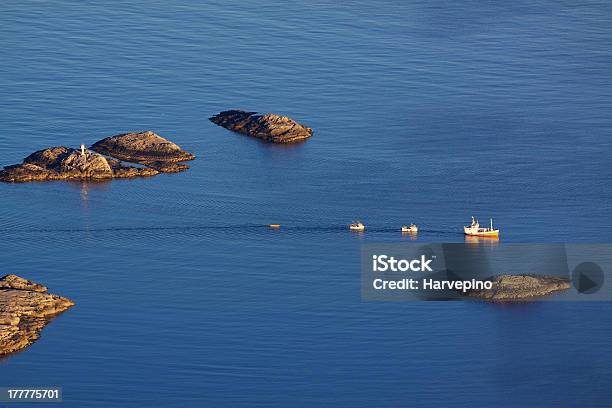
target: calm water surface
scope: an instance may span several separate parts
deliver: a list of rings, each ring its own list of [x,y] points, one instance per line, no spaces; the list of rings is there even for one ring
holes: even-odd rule
[[[62,182],[0,185],[0,273],[15,273],[47,284],[53,292],[74,298],[77,306],[52,322],[32,348],[0,361],[1,385],[62,385],[66,407],[207,406],[448,406],[610,406],[612,402],[612,306],[601,303],[539,303],[509,307],[475,303],[363,303],[360,298],[359,251],[363,242],[400,242],[399,225],[416,221],[421,242],[463,242],[461,227],[472,214],[495,218],[505,242],[612,242],[611,143],[612,139],[612,5],[604,1],[437,2],[221,2],[136,1],[124,2],[42,1],[3,1],[0,29],[3,53],[0,62],[0,165],[16,163],[34,150],[54,145],[75,146],[125,131],[151,129],[198,155],[187,173],[95,184]],[[311,141],[295,146],[271,146],[227,131],[208,122],[207,117],[228,107],[284,113],[316,129]],[[347,233],[345,225],[357,217],[370,227],[364,236]],[[284,225],[278,232],[260,226],[274,221]]]

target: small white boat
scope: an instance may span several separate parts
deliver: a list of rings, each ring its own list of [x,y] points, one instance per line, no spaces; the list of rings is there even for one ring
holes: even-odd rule
[[[271,229],[280,229],[281,225],[279,224],[270,224],[267,226]]]
[[[469,236],[492,237],[499,237],[499,229],[493,229],[493,222],[491,218],[490,228],[485,227],[481,228],[478,221],[472,215],[472,222],[470,226],[464,226],[464,234]]]
[[[355,221],[357,222],[354,222],[349,225],[349,229],[352,231],[364,231],[365,229],[365,225],[359,221]]]
[[[403,225],[401,229],[402,233],[416,233],[418,232],[418,228],[415,224],[411,224],[410,226]]]

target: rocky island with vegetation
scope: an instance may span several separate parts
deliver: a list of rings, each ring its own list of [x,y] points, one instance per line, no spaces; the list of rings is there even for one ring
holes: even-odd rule
[[[0,279],[0,357],[20,350],[28,346],[38,339],[42,330],[51,318],[65,311],[74,305],[74,302],[66,298],[48,293],[48,289],[44,286],[14,275],[6,275]]]
[[[188,166],[179,162],[193,160],[196,156],[183,150],[178,146],[151,131],[128,133],[106,138],[95,143],[90,150],[83,145],[78,149],[61,146],[44,149],[33,153],[24,159],[22,163],[5,167],[0,173],[0,181],[9,182],[22,182],[56,180],[96,180],[153,176],[163,172],[177,172],[187,170]],[[122,161],[143,165],[140,167],[125,165]]]
[[[250,112],[239,110],[228,110],[220,113],[209,118],[210,121],[218,125],[235,132],[258,138],[267,142],[285,144],[303,141],[311,137],[313,133],[312,129],[301,124],[288,117],[270,113],[259,115],[255,112]]]
[[[570,288],[570,282],[568,277],[540,275],[500,275],[490,279],[492,285],[492,289],[486,289],[470,290],[465,293],[467,297],[488,301],[497,302],[523,302],[538,299]]]

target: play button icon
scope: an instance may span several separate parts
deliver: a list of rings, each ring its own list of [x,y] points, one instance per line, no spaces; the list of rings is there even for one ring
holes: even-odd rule
[[[572,274],[572,284],[580,294],[591,294],[600,290],[604,282],[604,276],[603,271],[597,264],[590,262],[585,262],[578,265],[574,270]]]

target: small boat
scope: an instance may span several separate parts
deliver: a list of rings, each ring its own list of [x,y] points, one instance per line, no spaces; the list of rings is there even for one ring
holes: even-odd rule
[[[415,224],[411,224],[410,226],[403,225],[401,229],[402,233],[416,233],[418,232],[418,228]]]
[[[272,229],[280,229],[281,225],[279,224],[269,224],[268,227]]]
[[[485,227],[481,228],[478,221],[472,215],[472,222],[470,226],[464,226],[464,234],[469,236],[490,237],[498,237],[499,233],[499,229],[493,229],[493,222],[491,218],[490,228]]]
[[[364,231],[365,229],[365,225],[359,221],[355,221],[357,222],[354,222],[349,225],[349,229],[352,231]]]

